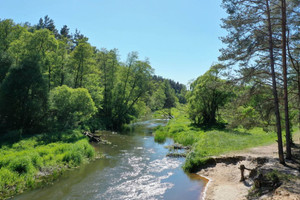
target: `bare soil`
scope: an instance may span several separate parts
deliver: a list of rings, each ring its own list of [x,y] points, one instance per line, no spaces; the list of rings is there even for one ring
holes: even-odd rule
[[[229,153],[215,158],[216,162],[215,164],[207,167],[198,172],[199,175],[209,179],[205,193],[204,199],[209,200],[239,200],[248,199],[281,200],[300,200],[300,136],[298,133],[294,138],[295,145],[293,151],[294,159],[291,161],[286,161],[286,165],[279,164],[278,158],[277,144],[275,144],[253,148],[242,151]],[[252,179],[249,176],[250,170],[245,170],[246,180],[244,181],[240,181],[241,177],[241,173],[239,168],[242,164],[249,169],[257,168],[261,171],[271,171],[275,170],[282,174],[292,175],[290,179],[285,180],[281,180],[281,185],[275,190],[259,196],[257,197],[248,197],[248,194],[254,184]],[[236,157],[243,158],[238,160],[231,158],[238,158]]]

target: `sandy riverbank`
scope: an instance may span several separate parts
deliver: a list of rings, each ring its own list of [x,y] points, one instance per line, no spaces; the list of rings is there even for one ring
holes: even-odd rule
[[[253,148],[238,152],[230,153],[217,158],[224,158],[240,156],[245,158],[245,160],[234,162],[217,162],[216,165],[205,168],[198,172],[199,175],[208,178],[209,180],[205,190],[205,200],[240,200],[247,199],[247,195],[253,184],[252,179],[247,179],[243,182],[239,182],[241,177],[239,167],[243,163],[247,168],[252,169],[258,166],[257,158],[267,158],[268,162],[262,164],[260,167],[266,169],[278,170],[280,172],[296,175],[298,178],[290,182],[284,183],[272,193],[258,198],[261,199],[300,200],[300,172],[299,163],[291,162],[287,162],[287,166],[279,165],[277,158],[278,157],[277,150],[277,144],[273,144],[271,145]],[[249,171],[245,170],[246,178],[249,174]],[[299,146],[299,137],[296,142]]]

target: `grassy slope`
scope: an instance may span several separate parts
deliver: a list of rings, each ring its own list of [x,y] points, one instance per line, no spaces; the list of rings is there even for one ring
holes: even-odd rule
[[[268,133],[264,132],[261,128],[257,128],[250,130],[237,129],[233,130],[205,130],[192,126],[188,118],[185,107],[181,107],[177,109],[172,109],[172,114],[175,118],[169,121],[168,126],[158,128],[155,132],[155,140],[159,142],[164,140],[167,136],[173,138],[176,143],[179,143],[187,146],[188,145],[192,146],[192,150],[187,157],[186,161],[183,167],[186,171],[192,172],[197,170],[200,165],[206,162],[207,158],[210,156],[219,155],[226,152],[244,149],[252,147],[274,143],[276,139],[276,133]]]
[[[44,183],[57,177],[64,169],[78,166],[82,163],[94,157],[95,152],[93,147],[89,144],[87,139],[83,136],[79,130],[75,130],[64,133],[61,133],[38,135],[26,138],[17,142],[11,141],[16,138],[1,139],[0,154],[0,199],[8,197],[21,192],[28,188],[34,188]]]

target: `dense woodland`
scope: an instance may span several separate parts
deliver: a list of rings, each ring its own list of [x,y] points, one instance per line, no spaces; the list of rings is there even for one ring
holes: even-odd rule
[[[155,110],[174,107],[177,102],[185,103],[186,87],[182,84],[154,75],[154,71],[148,60],[139,60],[137,52],[129,53],[126,63],[120,61],[117,49],[110,50],[104,49],[99,50],[88,42],[88,38],[76,30],[74,34],[69,33],[69,28],[65,25],[58,31],[53,20],[46,16],[39,20],[38,24],[32,26],[28,23],[16,24],[11,19],[4,19],[0,21],[0,123],[1,133],[12,131],[20,131],[20,133],[36,133],[78,128],[83,128],[93,130],[100,129],[119,130],[126,124],[140,116]]]

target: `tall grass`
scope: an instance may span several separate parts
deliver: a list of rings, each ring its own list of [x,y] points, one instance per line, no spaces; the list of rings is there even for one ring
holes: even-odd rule
[[[55,175],[67,168],[76,167],[94,157],[95,153],[94,148],[89,144],[87,139],[83,136],[79,130],[67,131],[69,132],[59,133],[45,134],[34,136],[20,140],[16,143],[10,142],[10,139],[1,141],[0,155],[0,199],[8,197],[17,193],[19,193],[28,188],[33,188],[38,186],[40,182],[39,179],[44,180],[46,176],[50,176]]]
[[[197,170],[202,165],[206,163],[208,158],[211,156],[219,155],[227,152],[245,149],[248,148],[263,145],[274,143],[276,139],[276,134],[272,132],[266,132],[261,128],[255,128],[251,130],[239,129],[229,130],[231,129],[205,129],[193,126],[187,116],[185,107],[180,107],[171,111],[174,118],[170,120],[167,126],[158,128],[154,133],[156,141],[163,141],[167,137],[173,138],[175,142],[183,145],[192,147],[192,151],[189,153],[183,166],[184,170],[192,172]]]

